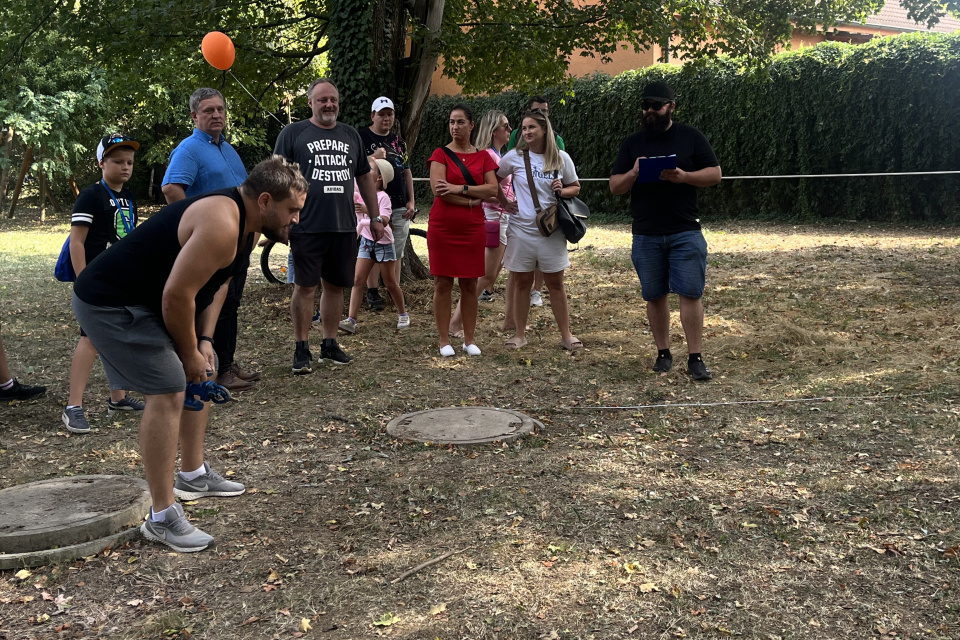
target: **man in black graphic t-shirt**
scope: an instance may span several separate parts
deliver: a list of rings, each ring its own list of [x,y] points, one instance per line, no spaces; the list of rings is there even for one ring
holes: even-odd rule
[[[642,128],[623,142],[611,172],[610,189],[615,195],[630,192],[633,221],[633,263],[640,279],[650,325],[658,350],[654,371],[667,372],[672,366],[672,356],[669,349],[669,292],[678,293],[680,300],[680,317],[688,347],[688,374],[696,380],[709,380],[712,376],[701,356],[703,317],[702,295],[704,290],[707,246],[700,227],[696,188],[717,185],[721,179],[721,169],[714,153],[705,137],[693,127],[671,121],[676,99],[673,91],[665,82],[654,82],[646,86],[641,98]],[[638,183],[640,158],[677,155],[677,168],[662,171],[658,182]]]
[[[275,153],[297,163],[310,186],[299,224],[292,229],[290,245],[294,266],[294,291],[291,297],[291,310],[296,341],[293,368],[294,375],[312,373],[312,358],[308,339],[316,289],[322,282],[320,309],[322,332],[321,360],[329,360],[336,364],[348,364],[351,358],[339,348],[336,338],[343,306],[343,288],[353,286],[357,253],[356,232],[357,219],[353,199],[355,179],[368,211],[378,211],[376,188],[359,134],[354,128],[336,121],[339,111],[339,92],[330,79],[322,78],[311,83],[307,91],[312,114],[310,119],[287,125],[276,140]],[[371,232],[378,241],[383,233],[383,225],[375,218],[371,223]]]

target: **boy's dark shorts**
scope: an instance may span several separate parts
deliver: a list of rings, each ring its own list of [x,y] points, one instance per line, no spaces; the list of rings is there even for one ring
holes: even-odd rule
[[[321,284],[321,279],[335,286],[349,288],[354,284],[357,249],[357,232],[330,232],[328,233],[303,233],[290,235],[290,249],[293,259],[295,284],[305,287],[315,287]]]

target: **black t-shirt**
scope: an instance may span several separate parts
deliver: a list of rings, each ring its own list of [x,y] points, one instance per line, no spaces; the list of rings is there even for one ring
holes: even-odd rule
[[[398,134],[391,132],[384,136],[374,133],[369,126],[359,130],[365,154],[370,157],[378,148],[384,148],[386,152],[386,159],[394,167],[394,178],[385,188],[386,193],[390,196],[392,208],[405,208],[409,199],[404,171],[410,168],[408,152],[405,142]]]
[[[667,235],[700,229],[697,188],[688,184],[677,184],[666,181],[652,183],[634,184],[631,189],[631,210],[633,218],[632,231],[634,235]],[[630,136],[622,143],[616,160],[611,171],[611,175],[624,174],[631,170],[637,158],[676,155],[678,168],[689,173],[709,167],[719,166],[719,162],[705,137],[694,127],[674,122],[665,133],[657,135],[648,135],[641,131]]]
[[[370,167],[363,149],[363,144],[357,131],[351,127],[339,122],[331,129],[320,128],[307,119],[285,126],[277,138],[274,153],[299,164],[301,172],[310,185],[298,224],[293,226],[291,233],[298,233],[356,232],[357,221],[353,199],[355,178],[370,172]]]
[[[244,241],[245,221],[245,205],[237,187],[204,194],[176,202],[165,207],[131,232],[125,239],[90,263],[77,278],[73,289],[78,298],[90,305],[106,307],[144,306],[162,317],[162,299],[164,287],[182,247],[179,240],[178,231],[183,214],[192,203],[202,198],[220,195],[231,197],[239,206],[240,218],[237,255],[231,265],[217,271],[199,291],[195,299],[197,313],[208,307],[221,285],[232,275],[237,264],[246,258],[244,249],[250,250]]]
[[[83,189],[78,196],[73,211],[71,225],[88,227],[88,232],[84,242],[85,260],[88,264],[108,247],[127,235],[137,224],[136,207],[132,193],[125,187],[114,193],[117,200],[116,205],[108,192],[101,183],[97,182]]]

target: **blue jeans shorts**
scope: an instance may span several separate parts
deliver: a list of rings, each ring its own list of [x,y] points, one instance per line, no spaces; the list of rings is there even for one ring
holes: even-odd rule
[[[374,243],[373,241],[361,236],[359,249],[357,259],[365,259],[372,260],[376,262],[391,262],[397,259],[394,243]]]
[[[643,300],[649,301],[656,300],[670,293],[675,293],[684,297],[695,299],[701,298],[704,292],[707,251],[707,244],[701,231],[695,230],[665,236],[645,235],[633,235],[632,261],[641,282]]]

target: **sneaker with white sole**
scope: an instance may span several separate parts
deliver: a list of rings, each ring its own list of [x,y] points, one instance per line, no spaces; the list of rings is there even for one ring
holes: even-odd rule
[[[491,302],[494,298],[494,294],[488,290],[484,289],[478,296],[478,302]]]
[[[91,429],[89,423],[85,417],[83,408],[79,406],[65,408],[62,413],[61,419],[67,430],[72,433],[83,434],[89,433]]]
[[[193,500],[205,497],[231,497],[241,495],[246,491],[243,484],[227,480],[211,469],[208,463],[204,462],[205,473],[192,480],[186,480],[181,474],[177,472],[174,487],[174,495],[183,500]]]
[[[345,332],[351,334],[355,334],[357,330],[357,321],[354,319],[349,317],[339,322],[339,328]]]
[[[530,307],[543,307],[543,301],[541,292],[535,290],[531,292],[530,299]]]
[[[152,520],[152,507],[145,521],[140,527],[141,535],[145,538],[166,545],[179,552],[185,553],[198,552],[205,549],[213,543],[213,537],[192,525],[186,517],[182,507],[179,503],[175,503],[171,508],[173,513],[168,512],[166,520],[157,522]]]
[[[397,329],[405,329],[410,327],[410,317],[408,313],[403,314],[399,314],[398,317]]]
[[[329,361],[337,365],[345,365],[351,362],[352,358],[341,349],[335,339],[323,339],[321,346],[321,351],[320,355],[323,362]]]
[[[108,399],[108,416],[112,417],[117,412],[142,412],[145,407],[145,402],[129,396],[125,396],[124,398],[117,402]]]

